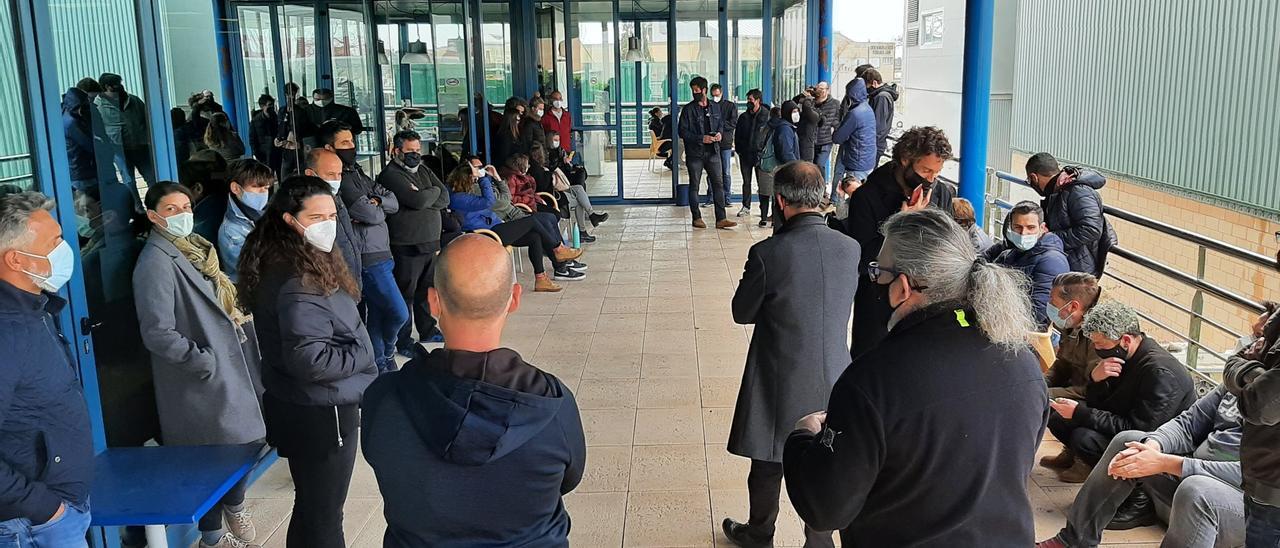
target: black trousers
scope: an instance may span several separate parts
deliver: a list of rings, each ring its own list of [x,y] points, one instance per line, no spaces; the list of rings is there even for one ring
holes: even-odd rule
[[[318,454],[296,455],[288,459],[288,465],[295,488],[295,497],[292,515],[287,533],[286,546],[290,548],[345,548],[342,524],[344,507],[356,458],[357,444],[353,437],[334,451]]]
[[[708,184],[714,200],[715,214],[715,220],[720,221],[726,219],[726,198],[723,186],[723,170],[719,153],[713,149],[703,152],[700,158],[687,157],[686,164],[690,178],[687,194],[689,205],[693,219],[701,219],[699,204],[699,192],[703,172],[706,172]]]
[[[1076,425],[1054,412],[1048,422],[1048,428],[1057,439],[1070,449],[1082,460],[1091,467],[1097,464],[1110,443],[1111,437],[1091,429]]]
[[[751,529],[752,535],[758,538],[770,538],[774,536],[779,509],[783,472],[782,463],[752,459],[748,478],[749,502],[750,508],[748,525]],[[806,548],[833,547],[832,533],[815,531],[805,524],[804,529]]]
[[[544,257],[552,257],[554,264],[554,251],[560,244],[558,234],[551,234],[541,221],[533,216],[506,222],[494,226],[490,229],[498,234],[504,245],[527,248],[535,274],[543,274],[545,269]]]
[[[397,347],[406,346],[412,343],[412,331],[415,327],[419,337],[424,340],[431,338],[436,332],[436,322],[430,312],[427,300],[427,289],[431,287],[433,282],[435,260],[439,246],[439,241],[421,246],[392,246],[391,250],[394,258],[393,276],[410,313],[409,319],[399,332]]]

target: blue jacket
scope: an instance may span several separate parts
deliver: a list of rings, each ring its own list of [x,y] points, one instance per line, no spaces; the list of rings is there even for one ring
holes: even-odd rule
[[[243,246],[248,235],[254,228],[257,216],[252,219],[243,212],[238,201],[233,198],[229,198],[221,226],[219,227],[216,243],[221,270],[233,281],[237,281],[238,267],[238,260]]]
[[[64,501],[82,505],[87,501],[93,476],[94,453],[87,408],[69,347],[57,324],[57,315],[66,302],[54,294],[33,295],[0,280],[0,362],[0,522],[23,517],[39,525],[49,520]]]
[[[501,219],[492,210],[496,200],[493,188],[493,182],[489,176],[483,176],[477,183],[473,184],[472,191],[479,189],[479,194],[472,192],[462,192],[450,191],[450,206],[453,211],[462,217],[462,230],[467,231],[490,228],[500,223]]]
[[[1036,319],[1041,329],[1046,328],[1049,322],[1046,310],[1046,305],[1049,299],[1053,282],[1057,275],[1071,271],[1063,249],[1062,240],[1052,233],[1047,233],[1042,236],[1034,247],[1026,251],[1015,248],[1006,242],[1003,250],[995,257],[995,263],[1019,270],[1027,276],[1032,282],[1030,298]]]
[[[567,547],[570,519],[561,498],[580,484],[587,458],[584,431],[574,395],[558,378],[524,362],[516,352],[502,348],[482,353],[439,349],[412,361],[401,370],[383,375],[367,390],[363,404],[361,449],[374,471],[384,503],[387,527],[383,545],[392,548],[506,546]]]
[[[876,123],[875,114],[867,101],[867,92],[864,81],[860,78],[853,78],[846,87],[846,96],[851,98],[854,106],[848,113],[833,136],[833,141],[841,146],[839,158],[846,171],[855,172],[869,172],[876,167]]]
[[[799,159],[799,147],[794,124],[781,118],[771,118],[768,123],[771,130],[774,143],[774,153],[779,165]]]
[[[93,108],[87,94],[76,88],[71,88],[62,96],[62,122],[71,179],[77,181],[96,180],[98,177],[95,153],[91,112]]]

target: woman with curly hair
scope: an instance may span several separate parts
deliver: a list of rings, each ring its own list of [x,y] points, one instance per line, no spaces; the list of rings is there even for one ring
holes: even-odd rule
[[[868,264],[876,260],[884,240],[879,228],[892,215],[901,211],[917,211],[931,206],[952,214],[952,201],[957,191],[945,182],[936,182],[946,160],[952,158],[952,149],[944,132],[937,127],[913,127],[902,135],[893,148],[892,159],[874,170],[861,186],[845,188],[851,195],[848,202],[848,216],[845,221],[845,232],[861,244],[861,257],[857,266],[860,276],[867,273]],[[855,313],[852,325],[853,339],[851,354],[853,358],[874,347],[887,334],[887,324],[892,311],[880,285],[865,282],[859,284],[855,296]]]
[[[296,176],[285,180],[243,246],[239,266],[239,297],[242,307],[253,312],[262,355],[263,407],[267,441],[286,459],[295,487],[295,499],[286,541],[289,547],[344,548],[342,513],[355,461],[359,403],[365,389],[377,375],[371,342],[358,312],[359,288],[340,251],[336,249],[337,211],[330,185],[315,176]]]

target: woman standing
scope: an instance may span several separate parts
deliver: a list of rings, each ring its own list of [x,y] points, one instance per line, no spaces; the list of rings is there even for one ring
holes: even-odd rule
[[[267,441],[287,460],[295,488],[295,499],[286,542],[290,548],[344,548],[342,515],[356,455],[359,400],[377,374],[370,340],[357,308],[359,289],[340,252],[335,249],[337,211],[330,185],[317,177],[297,176],[286,179],[244,244],[240,260],[239,283],[241,305],[253,312],[262,349],[263,402]]]
[[[526,102],[518,97],[510,97],[504,105],[501,121],[493,134],[491,143],[492,151],[491,164],[497,166],[504,165],[509,157],[519,152],[524,139],[523,135],[524,125],[523,119],[526,111]]]
[[[220,269],[217,251],[209,241],[194,233],[190,191],[177,183],[163,182],[149,188],[145,198],[146,214],[153,226],[133,273],[134,294],[143,344],[150,352],[162,440],[165,445],[223,445],[246,444],[262,440],[266,435],[260,402],[259,348],[250,317],[238,308],[236,288]],[[240,481],[200,521],[201,547],[239,548],[256,539],[256,531],[244,504],[246,481]]]
[[[203,144],[208,148],[216,152],[228,162],[241,158],[245,155],[245,148],[243,142],[231,126],[227,114],[220,112],[212,114],[203,135]]]

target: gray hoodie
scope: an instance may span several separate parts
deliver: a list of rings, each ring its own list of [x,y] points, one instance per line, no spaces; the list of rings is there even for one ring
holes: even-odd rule
[[[356,249],[361,255],[361,262],[366,268],[392,258],[390,250],[390,238],[386,220],[387,215],[399,212],[399,203],[395,194],[373,181],[358,167],[344,168],[339,193],[349,212],[356,238],[355,245]],[[356,272],[352,274],[359,278],[361,273]]]

